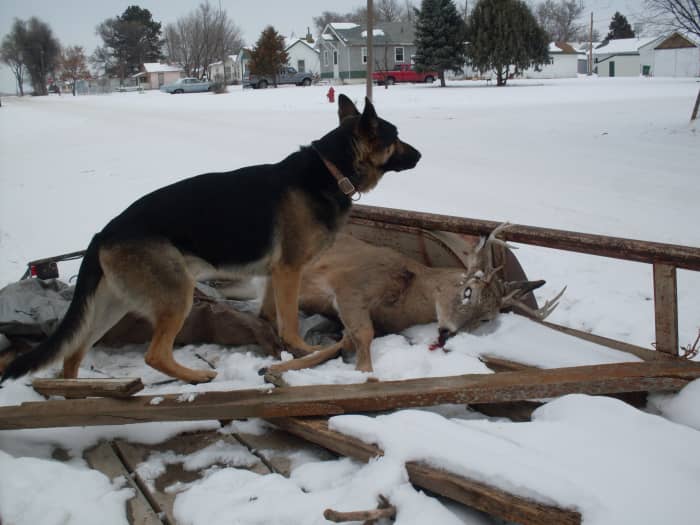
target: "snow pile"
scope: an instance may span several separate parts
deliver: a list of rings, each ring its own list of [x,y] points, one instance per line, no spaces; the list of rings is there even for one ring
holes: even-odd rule
[[[53,461],[24,457],[14,458],[0,450],[0,469],[2,479],[0,483],[0,516],[3,522],[13,525],[93,525],[97,523],[105,525],[127,525],[125,502],[133,496],[133,490],[121,488],[112,483],[100,472]]]
[[[700,457],[695,452],[700,445],[700,433],[657,416],[646,414],[612,398],[569,395],[551,402],[535,411],[531,422],[522,423],[464,420],[449,420],[426,411],[405,410],[393,414],[374,417],[354,415],[333,417],[330,421],[331,428],[377,445],[386,452],[382,460],[398,464],[418,460],[544,503],[579,509],[587,525],[634,525],[668,523],[678,525],[698,523],[696,501],[700,468]],[[660,485],[652,480],[665,480]]]
[[[294,470],[289,479],[273,474],[262,476],[245,470],[227,469],[214,471],[177,496],[174,507],[176,519],[183,525],[203,525],[230,524],[233,516],[239,525],[270,523],[305,525],[327,523],[322,512],[327,508],[342,511],[362,510],[376,508],[380,493],[400,503],[397,525],[436,523],[448,525],[463,523],[444,506],[413,489],[407,482],[406,472],[399,464],[387,469],[385,461],[374,461],[364,466],[347,459],[318,463],[307,463]]]

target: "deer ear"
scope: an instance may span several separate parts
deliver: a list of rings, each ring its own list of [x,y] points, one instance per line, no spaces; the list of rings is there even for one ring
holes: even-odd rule
[[[338,98],[338,115],[340,123],[347,118],[360,115],[360,114],[353,102],[344,94],[340,94]]]
[[[505,283],[505,296],[513,292],[518,291],[517,296],[522,296],[543,286],[547,282],[544,280],[539,280],[535,281],[510,281]]]

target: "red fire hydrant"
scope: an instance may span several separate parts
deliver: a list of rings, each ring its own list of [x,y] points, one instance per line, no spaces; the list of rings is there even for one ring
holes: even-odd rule
[[[334,103],[334,97],[335,91],[333,87],[331,86],[328,91],[326,97],[327,95],[328,100],[330,103]]]

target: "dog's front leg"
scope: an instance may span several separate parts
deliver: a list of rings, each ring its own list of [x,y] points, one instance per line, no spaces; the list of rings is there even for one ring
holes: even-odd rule
[[[285,265],[279,265],[272,270],[272,286],[274,295],[278,333],[290,352],[297,358],[317,350],[312,346],[307,344],[299,335],[298,302],[301,280],[301,268]]]

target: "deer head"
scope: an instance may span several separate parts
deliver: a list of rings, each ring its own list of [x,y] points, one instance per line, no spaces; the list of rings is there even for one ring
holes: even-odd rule
[[[530,281],[504,281],[500,276],[502,266],[494,267],[491,247],[497,245],[515,249],[496,236],[511,225],[504,223],[493,230],[488,237],[482,237],[472,252],[467,255],[466,270],[446,270],[441,273],[436,286],[435,304],[438,322],[439,338],[434,347],[443,347],[447,340],[460,331],[472,331],[482,324],[494,320],[502,309],[513,308],[527,315],[541,320],[547,317],[556,307],[565,289],[539,309],[530,308],[521,301],[527,294],[545,284],[544,280]]]

